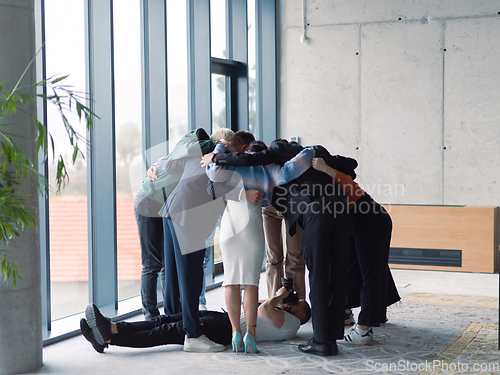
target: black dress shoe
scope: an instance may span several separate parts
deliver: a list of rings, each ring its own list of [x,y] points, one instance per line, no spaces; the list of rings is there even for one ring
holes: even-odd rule
[[[322,356],[330,356],[331,354],[331,343],[326,343],[322,344],[322,343],[315,342],[313,338],[312,337],[307,344],[300,344],[298,348],[302,352],[310,354],[314,354]],[[337,353],[334,354],[338,354],[338,350],[337,348]]]
[[[336,342],[332,342],[330,343],[331,355],[337,355],[338,353],[338,347]]]

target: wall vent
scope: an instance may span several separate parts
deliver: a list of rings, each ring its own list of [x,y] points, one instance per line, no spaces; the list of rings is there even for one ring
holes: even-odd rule
[[[389,263],[396,264],[420,265],[431,266],[462,267],[462,250],[427,249],[409,248],[395,248],[391,247],[389,255]]]

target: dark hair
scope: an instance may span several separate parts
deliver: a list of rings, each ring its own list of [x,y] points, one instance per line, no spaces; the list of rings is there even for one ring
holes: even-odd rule
[[[305,302],[301,305],[304,306],[299,310],[305,314],[305,316],[300,320],[301,324],[301,325],[307,323],[311,317],[311,309],[309,304],[304,300],[299,300],[299,302]]]
[[[288,144],[289,143],[288,140],[284,139],[276,139],[271,142],[271,147],[274,143],[275,146],[273,147],[276,147],[276,143],[284,143]]]
[[[253,135],[253,134],[248,131],[244,130],[240,130],[235,133],[234,134],[231,140],[231,143],[234,143],[240,145],[250,145],[255,139]]]
[[[249,151],[256,152],[262,151],[267,149],[267,147],[265,143],[257,140],[258,141],[253,141],[249,146]]]

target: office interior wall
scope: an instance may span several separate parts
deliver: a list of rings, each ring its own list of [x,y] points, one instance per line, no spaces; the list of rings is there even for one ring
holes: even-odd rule
[[[357,181],[379,202],[393,204],[499,205],[500,197],[500,54],[500,3],[494,0],[476,1],[391,0],[383,1],[362,0],[356,1],[306,0],[305,5],[305,34],[307,39],[303,41],[303,0],[279,0],[277,4],[278,66],[278,136],[286,138],[297,135],[302,145],[323,144],[332,153],[354,157],[359,162]]]

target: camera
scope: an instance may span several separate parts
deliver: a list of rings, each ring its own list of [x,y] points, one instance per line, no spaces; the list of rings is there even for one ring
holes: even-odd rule
[[[286,290],[290,290],[291,288],[292,292],[289,295],[282,300],[282,303],[291,303],[293,304],[298,302],[299,301],[299,297],[298,293],[294,289],[294,279],[293,275],[288,277],[283,277],[281,278],[281,282],[283,286]]]

